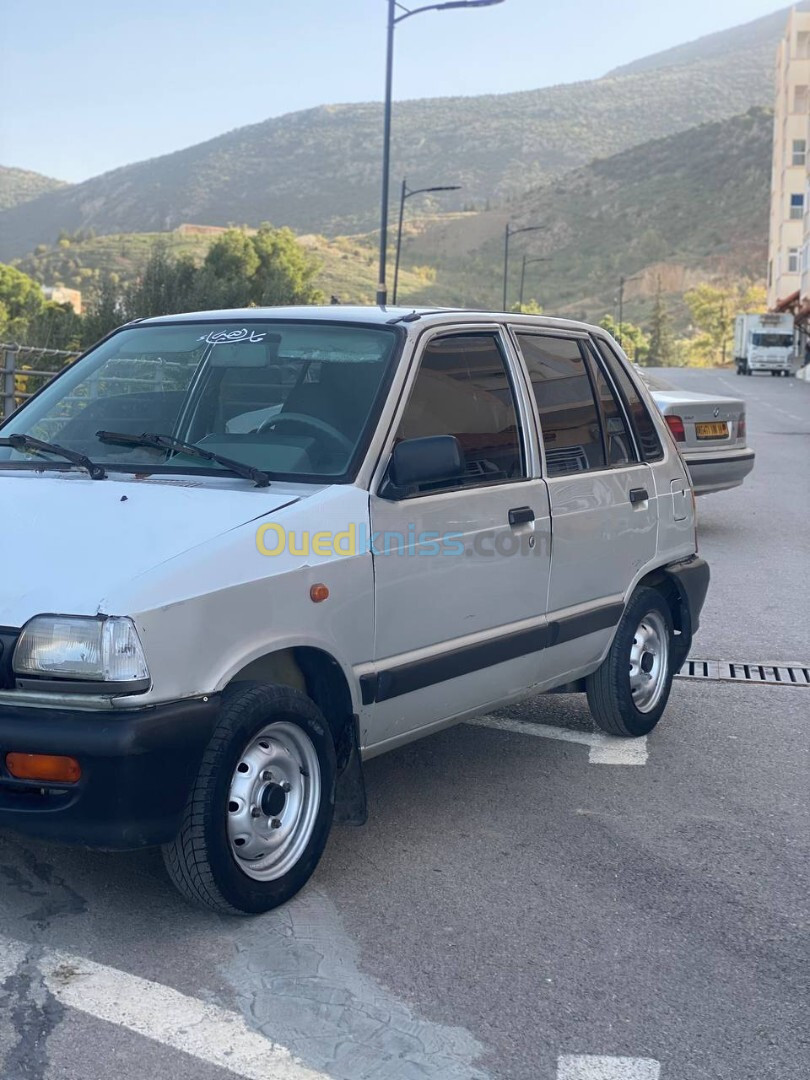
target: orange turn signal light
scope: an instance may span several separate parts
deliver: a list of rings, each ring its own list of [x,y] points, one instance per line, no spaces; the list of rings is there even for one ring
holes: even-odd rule
[[[325,601],[329,596],[329,589],[324,583],[316,583],[310,589],[310,599],[315,603],[319,603]]]
[[[8,753],[5,758],[6,766],[10,774],[17,779],[37,781],[72,783],[77,782],[81,776],[81,767],[75,757],[26,753]]]

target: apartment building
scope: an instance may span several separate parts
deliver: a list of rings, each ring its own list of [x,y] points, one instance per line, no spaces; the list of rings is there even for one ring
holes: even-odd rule
[[[808,147],[810,143],[810,12],[794,10],[789,15],[785,35],[779,46],[777,56],[768,271],[768,305],[770,309],[797,310],[802,299],[810,297],[810,187],[808,181]]]

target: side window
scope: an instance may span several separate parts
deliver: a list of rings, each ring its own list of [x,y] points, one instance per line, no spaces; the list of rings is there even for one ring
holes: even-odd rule
[[[518,333],[517,338],[527,367],[538,409],[544,444],[548,476],[555,476],[575,473],[606,467],[600,422],[591,382],[579,344],[577,340],[540,335]]]
[[[517,409],[505,359],[494,334],[458,334],[433,339],[425,349],[415,383],[397,434],[397,440],[440,435],[453,435],[460,444],[465,464],[464,475],[429,485],[428,490],[446,490],[525,478],[526,471]]]
[[[608,465],[623,465],[633,463],[636,459],[631,437],[620,405],[605,375],[598,358],[592,349],[591,355],[592,369],[597,396],[601,408],[603,427],[605,435]]]
[[[652,419],[624,365],[607,341],[600,338],[598,342],[602,356],[615,381],[624,397],[635,429],[644,461],[654,461],[661,460],[664,454],[662,445]]]

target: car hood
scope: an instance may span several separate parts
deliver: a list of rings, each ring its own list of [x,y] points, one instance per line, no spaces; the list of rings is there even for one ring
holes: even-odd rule
[[[263,489],[249,487],[241,481],[190,478],[110,479],[96,482],[78,473],[0,472],[0,626],[18,627],[37,613],[82,614],[106,613],[103,602],[113,586],[133,579],[164,562],[243,525],[274,513],[319,489],[308,485],[276,485]]]

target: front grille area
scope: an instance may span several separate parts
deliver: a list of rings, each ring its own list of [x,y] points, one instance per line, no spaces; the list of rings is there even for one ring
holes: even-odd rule
[[[0,627],[0,690],[14,689],[14,677],[12,669],[12,656],[20,631],[12,628]]]

